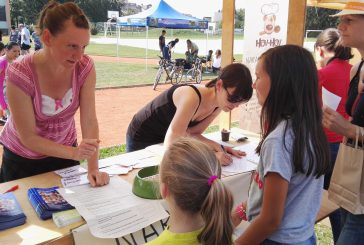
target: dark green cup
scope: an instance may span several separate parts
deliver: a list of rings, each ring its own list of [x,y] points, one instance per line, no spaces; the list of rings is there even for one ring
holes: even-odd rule
[[[132,190],[133,193],[137,196],[148,199],[160,199],[162,198],[160,194],[159,187],[159,176],[156,176],[156,178],[150,177],[157,175],[159,172],[158,166],[151,166],[142,169],[138,172],[134,179]]]

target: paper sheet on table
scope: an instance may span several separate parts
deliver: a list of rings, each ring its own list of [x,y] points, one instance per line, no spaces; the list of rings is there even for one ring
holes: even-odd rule
[[[157,144],[146,147],[145,150],[152,153],[157,156],[163,157],[165,150],[166,150],[163,144],[161,143],[162,144]]]
[[[89,180],[87,178],[87,174],[84,174],[80,175],[72,176],[64,178],[61,179],[61,184],[62,182],[63,187],[68,188],[66,187],[71,187],[88,184],[89,182]]]
[[[89,226],[91,232],[94,236],[102,238],[115,238],[123,236],[141,229],[157,221],[168,217],[168,214],[161,205],[160,201],[143,199],[136,196],[132,193],[131,185],[127,182],[118,177],[112,177],[108,185],[96,188],[92,188],[88,185],[77,186],[70,188],[62,188],[57,191],[72,205],[75,206],[77,210],[86,221]]]
[[[332,109],[336,111],[339,104],[341,100],[341,97],[340,97],[324,88],[323,86],[322,88],[322,95],[323,105],[327,106]]]
[[[257,169],[257,165],[249,161],[248,161],[246,157],[239,158],[235,157],[231,157],[233,158],[233,161],[230,165],[222,167],[222,172],[225,173],[238,173],[249,172]]]
[[[132,166],[138,163],[140,161],[139,160],[157,156],[153,153],[149,151],[147,151],[143,149],[144,150],[140,150],[132,152],[111,157],[99,160],[99,168],[101,168],[117,164],[123,166]]]
[[[255,153],[255,150],[258,144],[259,143],[252,142],[248,142],[250,143],[246,143],[239,146],[236,146],[234,149],[240,150],[246,152],[246,159],[251,162],[257,165],[259,163],[259,159],[260,159],[259,155]]]
[[[79,165],[75,165],[77,166],[74,166],[58,170],[54,171],[56,174],[63,178],[69,177],[72,176],[79,175],[83,174],[87,172],[87,170]]]
[[[159,165],[161,161],[161,157],[159,156],[155,156],[146,158],[143,159],[139,159],[133,167],[134,168],[142,168],[146,167]]]
[[[100,171],[108,173],[110,175],[117,175],[126,174],[134,168],[130,167],[126,167],[118,165],[112,165],[100,169]]]

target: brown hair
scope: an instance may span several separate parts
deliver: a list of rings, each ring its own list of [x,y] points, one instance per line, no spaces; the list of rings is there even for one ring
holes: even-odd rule
[[[221,167],[213,151],[205,144],[194,139],[182,137],[173,143],[168,149],[164,155],[160,168],[160,174],[161,182],[166,184],[176,203],[180,209],[191,214],[195,214],[200,213],[205,223],[205,225],[198,237],[198,241],[202,244],[214,245],[225,244],[233,244],[232,238],[233,226],[231,219],[231,212],[233,204],[233,198],[230,192],[224,185],[220,179],[216,179],[209,187],[208,183],[211,176],[216,176],[221,177]]]
[[[252,96],[253,92],[252,85],[252,79],[251,74],[248,68],[244,65],[240,63],[234,63],[230,64],[223,68],[219,76],[209,82],[204,86],[209,87],[215,87],[218,80],[221,79],[223,83],[223,86],[225,89],[230,88],[235,88],[234,93],[233,91],[232,97],[237,101],[247,102]]]
[[[84,13],[76,4],[72,2],[68,2],[63,4],[59,4],[59,3],[55,1],[51,1],[46,4],[41,12],[39,17],[37,26],[40,32],[39,35],[42,35],[44,30],[48,29],[53,36],[63,31],[64,27],[64,22],[70,19],[76,27],[85,29],[89,29],[90,27],[88,19]]]
[[[321,32],[317,38],[317,40],[314,46],[317,47],[324,47],[327,51],[335,53],[333,58],[338,58],[344,60],[348,60],[352,58],[353,56],[351,52],[351,48],[349,47],[344,47],[342,44],[341,40],[340,35],[337,29],[333,28],[328,28]]]

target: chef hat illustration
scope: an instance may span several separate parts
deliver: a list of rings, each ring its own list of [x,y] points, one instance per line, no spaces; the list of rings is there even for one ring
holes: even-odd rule
[[[267,15],[274,14],[278,13],[279,9],[279,4],[275,3],[268,3],[270,4],[266,4],[262,5],[261,9],[261,13],[264,15]]]

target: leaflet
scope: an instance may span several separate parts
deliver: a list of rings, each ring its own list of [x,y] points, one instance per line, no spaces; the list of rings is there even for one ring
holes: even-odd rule
[[[77,166],[74,166],[58,170],[54,171],[55,173],[63,178],[69,177],[71,176],[80,175],[86,173],[87,171],[86,169],[79,165],[75,165]]]
[[[59,189],[59,193],[71,204],[75,207],[88,224],[91,232],[94,236],[102,238],[114,238],[121,237],[139,230],[157,221],[169,217],[168,213],[163,208],[158,200],[149,200],[140,198],[132,194],[131,185],[127,182],[118,177],[112,177],[109,184],[105,186],[94,188],[87,185]]]
[[[328,106],[331,109],[336,111],[340,102],[342,98],[331,92],[326,89],[327,88],[322,87],[322,96],[323,104],[324,106]]]

